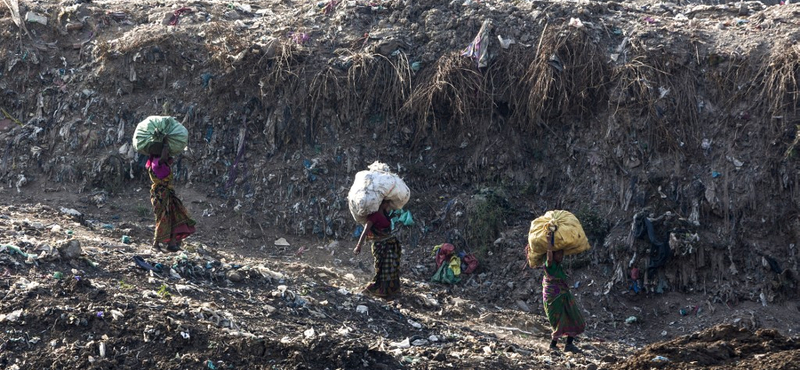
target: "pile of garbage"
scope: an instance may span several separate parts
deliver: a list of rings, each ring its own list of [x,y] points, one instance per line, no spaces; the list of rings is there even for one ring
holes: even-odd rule
[[[0,321],[7,329],[0,335],[3,345],[0,361],[6,368],[20,369],[52,366],[132,368],[178,366],[226,368],[264,363],[270,368],[298,368],[382,366],[400,367],[461,366],[526,367],[544,363],[556,366],[601,365],[619,357],[626,349],[615,344],[585,339],[586,354],[581,358],[554,357],[530,339],[544,334],[480,319],[483,308],[469,315],[469,307],[482,307],[482,303],[452,296],[445,288],[404,279],[404,295],[389,303],[358,293],[365,279],[339,269],[298,262],[295,252],[276,258],[242,256],[195,241],[184,243],[182,252],[169,254],[151,251],[146,240],[121,243],[107,229],[89,222],[76,222],[75,209],[20,205],[0,208],[0,231],[7,243],[0,250],[0,283],[5,297],[0,304]],[[514,314],[512,310],[491,308],[494,318]],[[85,221],[96,216],[80,213]],[[135,356],[136,351],[148,352],[148,356]]]

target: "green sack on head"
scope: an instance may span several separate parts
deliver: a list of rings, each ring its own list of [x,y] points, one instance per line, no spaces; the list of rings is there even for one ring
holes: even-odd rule
[[[181,153],[188,145],[188,130],[173,117],[167,116],[150,116],[138,124],[133,135],[133,144],[137,152],[144,155],[160,155],[163,147],[162,143],[165,137],[168,143],[170,156],[175,156]]]
[[[449,263],[442,263],[439,268],[433,276],[431,280],[433,282],[449,284],[455,284],[461,281],[460,277],[456,276],[453,271],[450,267]]]

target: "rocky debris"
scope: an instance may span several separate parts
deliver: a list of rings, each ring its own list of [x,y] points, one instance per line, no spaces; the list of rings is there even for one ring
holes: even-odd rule
[[[73,239],[60,241],[61,253],[95,261],[95,265],[80,262],[82,258],[38,260],[39,266],[12,262],[19,256],[0,252],[0,267],[7,272],[0,281],[6,292],[0,307],[0,321],[9,326],[7,343],[0,357],[3,364],[23,363],[33,367],[52,366],[72,367],[87,363],[126,368],[149,366],[194,366],[211,362],[216,366],[244,366],[268,358],[279,368],[313,368],[321,366],[356,367],[423,367],[432,362],[445,362],[459,366],[527,367],[542,363],[546,357],[549,364],[602,364],[602,355],[622,356],[626,350],[614,344],[587,343],[585,360],[551,357],[531,340],[531,332],[498,330],[485,327],[479,310],[494,311],[493,320],[500,322],[512,312],[476,302],[469,303],[481,309],[466,315],[442,310],[441,305],[451,300],[446,293],[431,285],[404,280],[404,295],[391,303],[355,293],[364,280],[328,267],[296,262],[297,254],[290,250],[280,257],[240,256],[196,242],[184,243],[184,251],[176,253],[153,253],[146,244],[119,245],[107,229],[72,224]],[[49,222],[61,227],[62,233],[42,236],[33,242],[55,244],[72,220],[65,214],[61,219],[50,217]],[[3,210],[10,220],[27,219],[30,224],[41,222],[30,207]],[[148,357],[120,356],[133,346],[149,352]],[[58,356],[68,348],[81,348],[74,356]],[[27,244],[19,252],[30,253],[34,247]],[[301,357],[283,355],[297,351],[307,354]],[[542,321],[542,316],[531,316],[529,320]],[[464,325],[472,320],[479,325]],[[181,357],[173,355],[180,348]],[[13,222],[0,229],[6,231]]]
[[[79,240],[69,240],[61,242],[58,248],[59,255],[68,260],[76,259],[80,257],[83,253]]]
[[[754,331],[731,325],[718,325],[713,327],[664,342],[652,344],[633,354],[624,361],[613,368],[618,369],[628,369],[654,368],[666,369],[711,368],[791,369],[795,367],[800,353],[800,344],[793,338],[788,338],[771,329],[763,329]]]
[[[423,368],[445,364],[462,367],[488,366],[506,368],[550,367],[607,368],[634,368],[631,361],[619,362],[651,338],[638,337],[652,323],[638,319],[636,325],[624,325],[626,308],[610,305],[600,308],[591,301],[603,288],[589,283],[574,290],[590,321],[590,330],[576,342],[583,352],[579,355],[555,354],[548,351],[549,324],[534,303],[539,293],[530,294],[525,301],[512,292],[498,294],[489,282],[500,281],[503,289],[529,289],[538,285],[536,276],[517,280],[510,288],[502,271],[489,270],[468,278],[462,285],[444,286],[416,281],[412,275],[403,279],[403,296],[389,302],[354,293],[368,278],[369,272],[357,275],[328,266],[330,242],[299,255],[293,248],[268,258],[258,253],[244,256],[197,241],[185,243],[182,252],[168,254],[151,251],[146,243],[119,244],[113,232],[94,223],[77,224],[72,217],[46,208],[21,205],[0,209],[2,235],[10,235],[18,227],[17,246],[0,251],[0,285],[6,292],[0,306],[0,320],[8,326],[6,346],[0,357],[1,363],[72,367],[85,363],[108,364],[118,368],[173,366],[243,366],[267,359],[277,368],[353,367]],[[68,254],[81,247],[78,260],[38,258],[30,265],[20,253],[31,255],[43,245],[58,245]],[[658,314],[675,317],[668,331],[680,332],[682,327],[699,324],[709,313],[680,315],[676,306],[674,312]],[[697,334],[709,340],[741,336],[742,343],[751,343],[741,330],[726,329],[716,334]],[[762,348],[782,348],[790,342],[766,330],[757,338],[776,338]],[[675,353],[652,350],[639,358],[661,356],[670,360],[658,363],[669,367]],[[121,356],[130,345],[148,351],[149,357]],[[724,315],[743,325],[739,315],[726,310]],[[58,355],[69,348],[81,349],[73,356]],[[636,317],[647,317],[648,313],[635,306]],[[102,213],[85,217],[89,220],[105,218]],[[300,239],[292,245],[314,244]],[[117,206],[112,201],[100,211]],[[296,352],[308,354],[303,356],[284,356]],[[669,345],[690,345],[672,340]],[[135,255],[148,264],[136,263]],[[356,261],[343,266],[355,268]],[[524,312],[522,302],[532,312]]]

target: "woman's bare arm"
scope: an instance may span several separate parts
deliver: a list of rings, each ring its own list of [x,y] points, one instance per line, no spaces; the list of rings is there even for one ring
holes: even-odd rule
[[[359,254],[361,249],[361,247],[372,225],[372,221],[366,221],[368,222],[364,224],[364,229],[363,229],[356,246],[354,249],[354,254]]]

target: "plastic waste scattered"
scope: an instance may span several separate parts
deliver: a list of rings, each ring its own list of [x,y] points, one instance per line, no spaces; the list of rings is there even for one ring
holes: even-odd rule
[[[414,328],[421,329],[423,325],[413,320],[409,319],[408,318],[408,323],[414,327]]]
[[[390,346],[403,349],[404,348],[409,348],[411,347],[411,343],[409,338],[406,338],[405,340],[398,342],[394,342],[390,343]]]
[[[721,176],[721,173],[717,171],[712,171],[712,178],[717,178]]]
[[[509,45],[515,44],[515,40],[511,38],[504,39],[501,35],[498,35],[498,39],[500,43],[500,45],[503,49],[507,49],[511,46]]]
[[[30,12],[30,11],[25,15],[25,20],[28,22],[34,23],[38,23],[43,25],[47,25],[47,17],[44,16],[35,12]]]
[[[417,61],[412,63],[411,64],[411,70],[414,72],[418,72],[421,68],[421,63]]]
[[[490,32],[493,27],[491,19],[488,19],[483,21],[482,25],[478,33],[473,40],[461,54],[463,56],[471,57],[476,63],[478,68],[483,68],[487,66],[489,61],[489,55],[488,51],[489,45],[489,36]]]
[[[160,272],[161,272],[161,267],[159,263],[155,266],[154,266],[147,262],[140,256],[134,256],[133,259],[135,264],[141,268],[149,271]]]
[[[629,325],[637,322],[638,320],[636,316],[629,316],[625,321],[625,323]]]
[[[53,278],[57,280],[59,280],[63,279],[63,273],[59,271],[57,271],[53,273]]]
[[[368,307],[364,305],[358,305],[356,308],[356,312],[360,314],[368,314]]]
[[[19,309],[7,314],[0,314],[0,322],[8,321],[9,322],[15,322],[19,320],[23,313],[23,309]]]
[[[300,32],[293,32],[289,34],[289,35],[295,43],[301,45],[307,42],[310,38],[308,34]]]
[[[703,139],[702,140],[701,147],[702,149],[707,151],[707,150],[711,149],[712,141],[706,138],[705,138]]]
[[[121,238],[121,242],[125,244],[129,244],[131,243],[131,239],[130,236],[126,235],[123,235]]]
[[[361,224],[357,225],[353,233],[353,237],[357,238],[360,237],[360,236],[363,231],[363,225],[359,225]]]
[[[191,8],[187,7],[182,7],[180,8],[175,10],[173,14],[170,18],[168,22],[168,24],[172,26],[176,26],[178,23],[181,15],[187,13],[192,13],[193,11]]]
[[[584,27],[584,25],[580,19],[576,18],[571,18],[568,24],[571,27],[577,28],[579,29]]]
[[[429,343],[427,340],[423,339],[417,339],[412,342],[412,345],[417,346],[423,346],[428,344]]]
[[[730,155],[727,155],[726,158],[727,160],[733,164],[734,164],[734,166],[738,168],[743,166],[744,163],[741,161]]]
[[[4,245],[0,245],[0,252],[6,252],[10,254],[11,255],[17,254],[25,258],[29,258],[29,254],[28,254],[24,252],[18,247],[13,245],[5,244]]]
[[[657,355],[659,356],[655,356],[651,361],[652,362],[668,362],[669,360],[669,359],[663,356]]]
[[[82,213],[74,209],[73,209],[62,207],[61,206],[60,211],[63,213],[71,216],[78,217],[82,216]]]
[[[212,370],[216,370],[217,368],[211,360],[207,360],[207,367]]]
[[[274,243],[274,245],[279,246],[290,246],[290,243],[284,238],[278,238]]]

